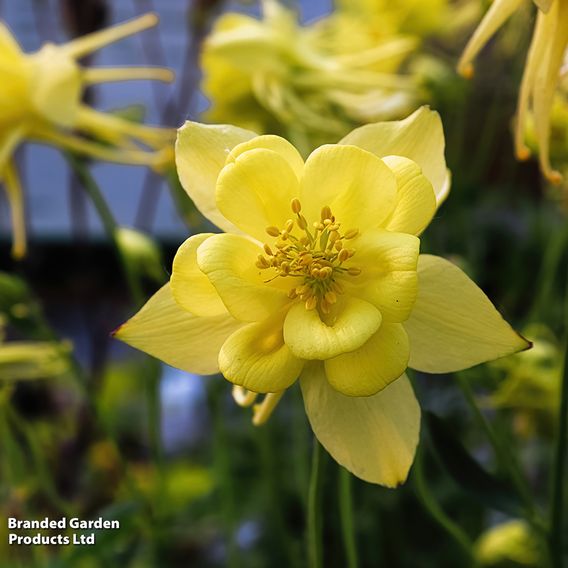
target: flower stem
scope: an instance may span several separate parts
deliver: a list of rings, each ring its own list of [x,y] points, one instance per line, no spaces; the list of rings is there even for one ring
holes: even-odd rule
[[[90,198],[100,218],[106,233],[111,240],[116,249],[132,298],[137,306],[141,306],[143,302],[144,298],[139,280],[130,268],[127,260],[118,242],[117,234],[118,226],[110,209],[107,204],[97,183],[89,171],[84,160],[70,153],[66,153],[67,160],[73,172],[77,177]]]
[[[475,419],[486,435],[492,446],[501,469],[506,472],[523,502],[523,504],[528,516],[528,520],[534,525],[535,523],[542,527],[542,523],[539,523],[538,514],[531,496],[531,492],[521,471],[516,457],[509,446],[503,443],[496,434],[491,425],[480,409],[471,388],[469,382],[458,373],[457,380],[466,400],[472,411]]]
[[[568,278],[566,283],[565,322],[565,343],[563,368],[557,438],[555,450],[550,507],[550,527],[549,540],[550,554],[553,568],[562,568],[564,564],[563,560],[564,548],[563,537],[565,533],[563,529],[564,521],[564,492],[568,436]]]
[[[320,568],[323,566],[322,539],[322,518],[321,514],[322,502],[323,460],[323,449],[317,440],[314,440],[312,459],[312,467],[308,495],[307,527],[308,535],[308,564],[309,568]]]
[[[351,474],[344,468],[340,466],[339,471],[339,504],[343,544],[344,544],[347,562],[347,568],[358,568],[358,560],[353,513],[352,484]]]
[[[413,468],[413,480],[417,495],[426,510],[437,524],[455,541],[466,554],[470,561],[470,566],[477,567],[478,563],[473,549],[473,545],[470,539],[467,535],[442,509],[431,492],[426,481],[423,469],[423,455],[424,451],[419,444],[416,455],[415,462]]]

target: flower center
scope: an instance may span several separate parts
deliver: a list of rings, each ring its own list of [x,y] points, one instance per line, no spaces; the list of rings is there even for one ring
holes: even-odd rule
[[[264,244],[265,255],[259,255],[256,266],[261,269],[275,268],[277,273],[275,277],[289,277],[301,279],[301,283],[290,290],[289,295],[291,299],[298,298],[304,301],[307,310],[318,309],[327,314],[331,306],[337,302],[337,296],[343,292],[343,287],[337,278],[343,275],[358,276],[362,270],[353,266],[347,267],[342,265],[354,256],[355,250],[346,247],[346,241],[353,239],[359,234],[358,229],[351,229],[341,234],[341,227],[328,205],[322,208],[319,221],[314,222],[310,228],[306,219],[301,213],[301,202],[297,199],[292,199],[291,208],[296,218],[287,220],[283,229],[273,226],[265,228],[268,235],[275,238],[274,249],[268,244]],[[299,235],[294,234],[298,228]]]

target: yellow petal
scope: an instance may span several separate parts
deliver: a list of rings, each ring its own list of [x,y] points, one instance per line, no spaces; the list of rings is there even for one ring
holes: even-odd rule
[[[516,333],[502,317],[481,289],[460,269],[445,259],[429,255],[421,255],[418,264],[419,287],[417,300],[409,319],[404,323],[410,342],[410,367],[422,371],[434,373],[443,373],[457,371],[529,348],[531,344]]]
[[[407,367],[409,356],[409,344],[407,334],[401,324],[389,324],[383,323],[379,329],[364,345],[352,352],[343,354],[325,361],[325,370],[327,378],[333,388],[345,395],[355,397],[371,396],[383,389],[401,376]]]
[[[215,187],[219,173],[223,167],[230,152],[235,146],[256,136],[254,132],[228,125],[206,125],[188,121],[179,129],[175,149],[175,158],[177,171],[181,184],[201,213],[213,223],[225,231],[232,232],[236,231],[234,225],[224,218],[217,208],[215,200]]]
[[[276,315],[262,322],[248,324],[232,334],[222,346],[219,356],[219,365],[221,372],[226,379],[251,391],[261,393],[276,392],[287,388],[298,378],[303,366],[303,361],[293,355],[284,342],[282,327],[282,315]]]
[[[219,175],[216,190],[216,200],[219,211],[229,220],[242,231],[262,242],[267,240],[266,228],[270,226],[283,227],[287,219],[293,216],[290,206],[291,199],[298,196],[299,190],[298,179],[286,159],[275,151],[259,148],[242,153],[224,167]]]
[[[411,159],[421,167],[423,173],[432,184],[436,196],[437,204],[441,204],[448,194],[450,186],[450,177],[446,166],[444,154],[445,144],[442,123],[439,114],[424,106],[405,119],[400,121],[382,122],[365,125],[354,130],[340,141],[340,144],[351,144],[371,152],[381,158],[392,155],[402,156]]]
[[[173,296],[180,306],[197,316],[202,317],[227,314],[227,310],[215,288],[204,273],[200,270],[197,261],[197,248],[211,236],[211,232],[191,236],[179,248],[174,259],[170,283]]]
[[[344,230],[356,228],[362,230],[379,227],[393,210],[396,197],[396,181],[394,175],[386,165],[374,155],[354,146],[325,145],[315,150],[307,159],[301,186],[300,200],[303,207],[303,213],[309,222],[319,221],[321,208],[328,205]]]
[[[420,409],[408,380],[404,375],[380,392],[370,397],[350,397],[340,394],[328,384],[321,363],[309,363],[303,371],[300,382],[306,410],[312,428],[319,441],[339,464],[361,479],[389,487],[396,487],[405,481],[412,464],[419,436],[420,420]]]
[[[215,316],[203,318],[194,316],[182,309],[174,299],[168,283],[152,296],[137,314],[116,330],[113,335],[122,341],[161,360],[170,365],[189,372],[199,374],[212,374],[218,372],[218,357],[221,347],[227,338],[242,325],[228,315]]]
[[[82,92],[82,85],[80,68],[73,58],[68,55],[65,51],[53,45],[48,44],[30,58],[33,66],[33,72],[31,76],[32,82],[29,89],[29,94],[35,110],[47,121],[69,128],[74,126],[79,109]]]
[[[17,42],[6,25],[2,22],[0,22],[0,61],[4,62],[6,60],[10,59],[13,61],[22,55],[22,53]]]
[[[262,135],[256,137],[249,141],[241,143],[231,151],[227,159],[227,163],[232,163],[242,154],[250,150],[261,148],[275,152],[285,160],[294,172],[299,181],[301,179],[304,168],[304,162],[301,156],[295,147],[285,139],[281,137],[273,135]]]
[[[409,233],[418,235],[425,229],[432,219],[436,211],[436,198],[430,181],[423,175],[420,167],[413,161],[407,158],[396,156],[387,156],[383,160],[395,174],[398,188],[396,205],[392,214],[385,224],[385,228],[391,231]]]
[[[244,236],[227,234],[219,234],[209,238],[197,249],[197,260],[200,270],[205,274],[216,289],[223,302],[231,314],[237,319],[248,322],[261,321],[282,309],[290,301],[285,290],[269,285],[265,281],[271,277],[270,271],[258,269],[255,265],[258,255],[263,253],[262,249]]]
[[[473,73],[472,62],[480,51],[487,43],[495,33],[523,2],[523,0],[495,0],[491,5],[488,11],[470,39],[462,55],[458,64],[458,71],[466,77],[470,77]]]
[[[348,292],[371,303],[379,309],[385,321],[392,322],[402,322],[408,318],[416,300],[418,281],[416,270],[418,259],[420,242],[418,238],[412,235],[381,230],[366,232],[353,242],[353,246],[356,251],[352,259],[353,265],[360,267],[362,271],[359,276],[341,280]]]
[[[374,306],[367,302],[353,297],[347,297],[334,306],[326,322],[322,321],[317,310],[307,310],[302,302],[297,303],[289,310],[284,323],[284,338],[287,345],[296,356],[303,359],[318,359],[322,360],[355,350],[365,343],[377,330],[381,323],[381,314]]]

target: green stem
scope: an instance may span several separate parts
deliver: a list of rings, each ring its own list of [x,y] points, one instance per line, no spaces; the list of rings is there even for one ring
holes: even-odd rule
[[[460,547],[467,555],[470,561],[471,567],[477,567],[478,563],[474,551],[472,542],[465,532],[448,516],[439,505],[430,490],[426,481],[423,468],[423,450],[420,445],[416,454],[415,462],[413,468],[413,480],[417,495],[423,506],[433,519]]]
[[[127,259],[118,241],[118,233],[119,227],[115,220],[113,215],[105,200],[103,195],[97,183],[87,167],[85,160],[70,153],[66,153],[67,159],[72,170],[79,180],[90,198],[100,218],[107,235],[111,240],[116,250],[133,300],[138,307],[144,303],[144,295],[138,277],[131,269]]]
[[[342,535],[347,561],[347,568],[357,568],[359,564],[357,551],[353,513],[352,483],[351,474],[344,468],[340,466],[339,471],[339,504]]]
[[[500,469],[506,473],[514,485],[517,492],[522,500],[530,522],[537,525],[542,529],[542,524],[532,498],[530,489],[522,473],[517,459],[509,445],[503,443],[496,434],[486,417],[481,411],[468,381],[461,375],[457,373],[457,380],[466,400],[472,411],[475,419],[485,433],[491,444],[494,450]]]
[[[314,440],[312,459],[312,467],[308,495],[307,525],[308,539],[308,564],[309,568],[320,568],[323,566],[322,547],[322,521],[321,510],[323,502],[322,498],[323,466],[323,449],[317,440]]]
[[[565,344],[561,394],[558,424],[558,432],[555,450],[550,507],[550,530],[549,539],[550,553],[553,568],[560,568],[564,566],[563,558],[564,552],[563,531],[564,519],[564,493],[566,460],[568,437],[568,278],[566,284],[565,323]]]

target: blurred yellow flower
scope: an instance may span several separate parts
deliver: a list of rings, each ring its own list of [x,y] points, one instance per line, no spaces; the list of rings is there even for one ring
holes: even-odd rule
[[[530,527],[523,521],[515,519],[495,526],[484,533],[476,543],[476,554],[479,561],[483,566],[514,566],[535,567],[542,566],[539,550],[539,544],[532,533]]]
[[[24,141],[36,141],[49,144],[90,157],[118,163],[145,165],[157,169],[164,167],[172,160],[170,145],[174,137],[173,130],[146,126],[128,121],[112,114],[99,112],[83,103],[82,96],[87,87],[98,83],[139,79],[171,81],[173,76],[169,70],[158,68],[82,68],[78,62],[80,58],[111,43],[157,24],[156,15],[148,14],[129,22],[79,38],[63,45],[46,44],[38,52],[29,54],[23,53],[5,25],[0,21],[0,68],[2,75],[0,86],[0,183],[4,184],[12,210],[13,238],[13,256],[20,259],[26,253],[26,241],[22,192],[13,157],[16,147]]]
[[[400,67],[417,46],[418,38],[389,32],[379,33],[366,18],[338,12],[309,26],[300,26],[295,13],[273,0],[264,0],[262,20],[235,13],[222,15],[204,44],[202,62],[204,77],[202,86],[212,105],[205,115],[208,120],[217,123],[228,122],[260,132],[280,134],[292,140],[304,156],[321,143],[336,141],[355,126],[366,122],[396,118],[408,113],[420,98],[418,78],[400,73]]]
[[[56,377],[61,375],[69,370],[69,360],[68,355],[71,350],[70,344],[51,342],[5,341],[4,319],[0,315],[0,380],[12,381],[17,380],[27,380]]]
[[[525,143],[526,131],[529,118],[532,118],[539,150],[540,167],[545,177],[553,183],[559,183],[563,176],[557,171],[553,170],[550,161],[550,123],[555,94],[567,55],[568,37],[568,0],[533,0],[539,10],[521,84],[517,109],[515,131],[515,148],[518,159],[525,160],[531,154]],[[511,15],[522,6],[527,4],[529,0],[495,0],[484,18],[467,45],[458,65],[458,70],[466,76],[471,76],[473,72],[472,61],[483,47]]]
[[[562,360],[562,352],[555,337],[549,329],[541,325],[530,325],[522,332],[534,340],[532,349],[509,358],[494,362],[492,366],[504,374],[503,380],[499,380],[499,388],[487,399],[487,404],[493,407],[510,409],[516,413],[514,423],[517,434],[524,436],[531,436],[537,433],[550,435],[554,429],[560,396]]]
[[[308,416],[317,437],[338,462],[363,479],[393,487],[406,480],[418,439],[420,411],[405,372],[407,366],[427,372],[452,372],[529,347],[527,342],[511,329],[480,289],[460,269],[440,257],[419,254],[419,237],[449,190],[449,177],[444,158],[444,135],[438,114],[423,107],[403,121],[369,124],[352,131],[336,145],[319,146],[304,162],[297,149],[281,137],[258,134],[232,126],[210,126],[189,122],[180,129],[176,149],[176,163],[181,182],[202,213],[226,233],[193,235],[181,246],[175,258],[171,280],[137,314],[115,332],[120,339],[179,368],[202,374],[221,373],[234,384],[237,403],[252,405],[260,392],[267,395],[255,409],[254,423],[264,423],[286,389],[299,379]]]

